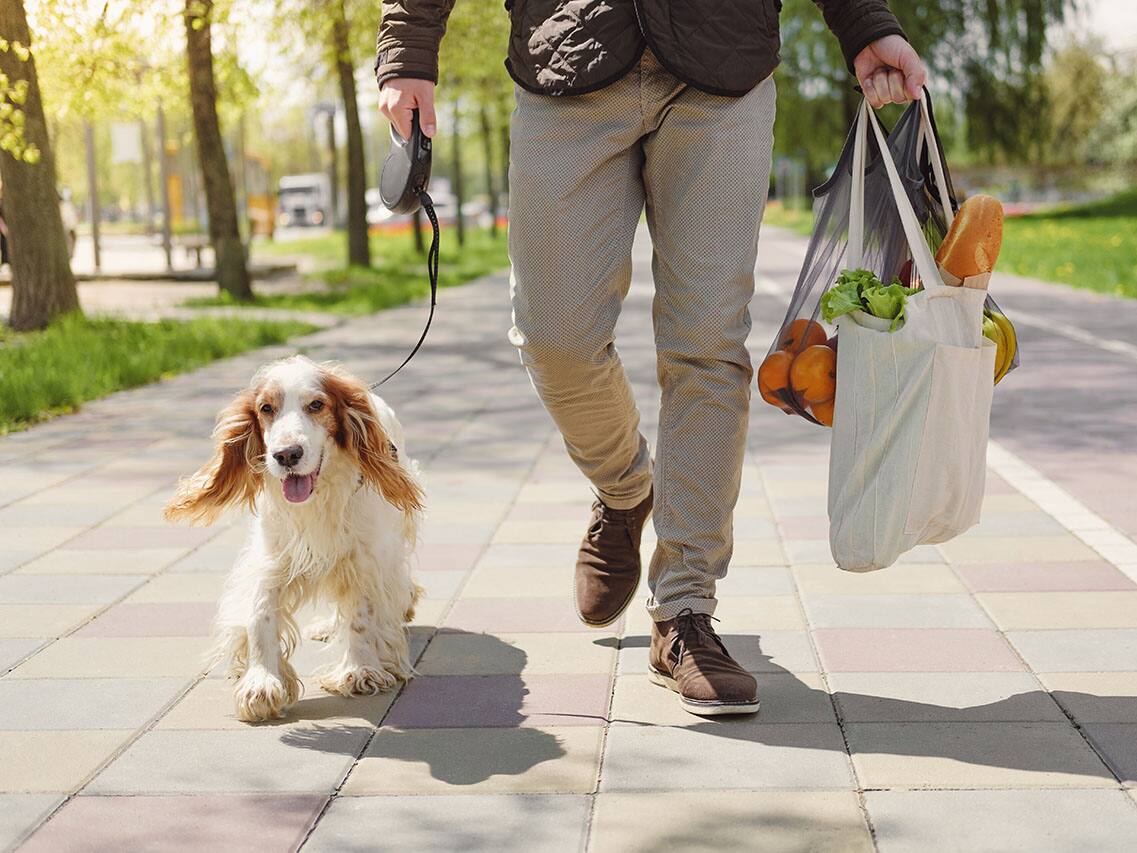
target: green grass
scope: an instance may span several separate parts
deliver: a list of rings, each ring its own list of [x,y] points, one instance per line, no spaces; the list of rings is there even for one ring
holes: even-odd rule
[[[997,267],[998,271],[1069,284],[1100,292],[1137,299],[1137,190],[1131,190],[1092,203],[1058,208],[1005,220],[1003,245]],[[807,236],[812,232],[812,212],[787,210],[776,200],[767,206],[764,221]]]
[[[775,200],[767,204],[763,218],[763,222],[771,225],[788,229],[803,236],[808,236],[812,233],[813,221],[813,213],[809,208],[795,209],[790,209],[783,206],[782,202]]]
[[[1078,206],[1072,206],[1006,220],[1003,246],[998,265],[998,270],[1051,281],[1058,281],[1100,292],[1137,299],[1137,190],[1130,190],[1100,201]]]
[[[293,321],[277,322],[231,318],[199,318],[187,322],[167,321],[148,323],[105,318],[91,319],[75,314],[60,319],[41,332],[15,333],[0,328],[0,435],[54,415],[75,409],[82,403],[122,389],[139,386],[249,349],[274,344],[313,330],[311,325]]]
[[[430,293],[425,257],[415,252],[410,234],[402,233],[372,236],[373,267],[369,268],[340,266],[317,274],[329,287],[327,291],[307,293],[259,293],[252,304],[266,307],[318,311],[350,315],[362,315],[397,306]],[[495,240],[486,229],[467,231],[465,247],[458,247],[453,229],[442,233],[439,282],[440,288],[458,285],[508,267],[507,239],[503,230]],[[307,255],[319,263],[342,263],[345,250],[343,234],[331,234],[323,236],[257,247],[261,255]],[[191,305],[232,305],[225,295],[187,302]]]

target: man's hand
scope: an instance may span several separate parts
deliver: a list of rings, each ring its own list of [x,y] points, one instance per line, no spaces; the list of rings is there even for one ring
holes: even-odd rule
[[[871,106],[877,109],[889,103],[904,103],[919,98],[926,79],[926,70],[919,56],[909,43],[899,35],[889,35],[870,44],[859,53],[854,61],[854,71]]]
[[[412,124],[412,111],[417,108],[420,112],[420,125],[424,134],[432,138],[436,130],[436,118],[434,104],[435,84],[428,80],[409,78],[391,78],[383,84],[379,94],[379,106],[382,113],[392,124],[403,139],[409,138]]]

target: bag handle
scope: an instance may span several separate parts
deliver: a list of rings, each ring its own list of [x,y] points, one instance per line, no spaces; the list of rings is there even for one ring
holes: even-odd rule
[[[893,197],[916,269],[927,291],[946,287],[942,282],[935,261],[905,190],[878,119],[866,99],[859,108],[855,131],[849,225],[849,241],[847,249],[847,263],[852,269],[863,266],[864,228],[864,178],[868,129],[870,125],[877,141],[881,162],[886,170]]]
[[[950,197],[941,155],[930,116],[929,96],[926,90],[921,93],[920,106],[921,117],[920,132],[920,139],[927,148],[929,159],[931,163],[941,206],[944,211],[946,225],[950,229],[955,216]]]

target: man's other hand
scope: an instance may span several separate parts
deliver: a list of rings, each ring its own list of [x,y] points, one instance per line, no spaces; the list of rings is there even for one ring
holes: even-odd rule
[[[861,51],[854,60],[854,71],[871,106],[877,109],[889,103],[904,103],[919,98],[926,79],[926,70],[918,54],[904,38],[898,35],[889,35],[870,44]]]
[[[435,98],[435,84],[428,80],[409,78],[392,78],[383,83],[379,96],[380,111],[390,121],[402,138],[406,139],[410,136],[412,124],[412,111],[417,108],[420,113],[420,125],[424,134],[432,138],[436,131]]]

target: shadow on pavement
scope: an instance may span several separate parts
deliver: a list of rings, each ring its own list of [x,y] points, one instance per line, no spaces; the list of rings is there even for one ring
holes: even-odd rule
[[[432,778],[455,786],[472,785],[498,775],[519,775],[544,762],[555,760],[566,754],[557,737],[539,729],[523,727],[527,716],[521,711],[528,692],[522,674],[529,659],[524,650],[488,634],[478,634],[447,629],[447,638],[467,633],[477,646],[471,657],[491,663],[493,675],[449,677],[420,676],[404,686],[367,749],[366,756],[395,761],[428,764]],[[281,742],[298,748],[358,756],[360,748],[346,734],[360,731],[357,726],[336,725],[289,729],[281,735]],[[301,702],[294,710],[298,719],[320,720],[306,711],[321,712],[323,697]],[[344,713],[341,699],[338,706],[340,716]],[[495,735],[509,732],[507,740]]]
[[[832,693],[839,722],[846,730],[848,749],[854,754],[880,754],[945,758],[968,764],[1047,773],[1070,773],[1111,778],[1107,766],[1123,781],[1137,781],[1137,769],[1129,767],[1128,750],[1097,743],[1096,729],[1133,728],[1113,723],[1135,719],[1137,696],[1099,696],[1082,692],[1037,690],[1020,693],[995,702],[961,707],[840,691]],[[815,726],[765,722],[763,715],[780,717],[765,699],[758,717],[692,718],[687,730],[773,746],[832,750],[834,742]],[[790,683],[777,693],[780,702],[802,707],[830,701],[828,692],[809,686],[762,652],[760,635],[724,635],[723,640],[729,650],[749,671],[764,675],[782,675]],[[637,635],[620,639],[621,648],[644,648],[650,643],[647,636]],[[1085,737],[1103,760],[1099,763],[1081,749],[1080,737]],[[966,729],[967,724],[998,724],[998,729]],[[612,722],[650,726],[640,721],[615,718]],[[1067,709],[1073,709],[1078,722],[1072,722]],[[1050,713],[1047,717],[1039,711],[1045,706]]]

